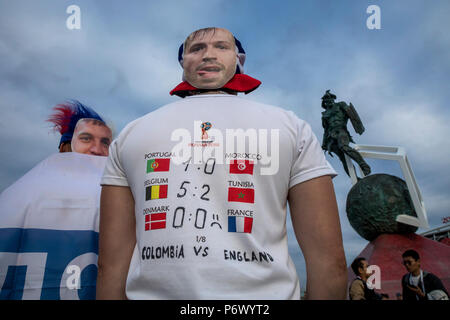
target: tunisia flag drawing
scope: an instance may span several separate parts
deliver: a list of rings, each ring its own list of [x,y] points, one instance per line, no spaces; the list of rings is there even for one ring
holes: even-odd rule
[[[253,175],[254,164],[253,161],[247,160],[231,160],[230,163],[230,174],[248,174]]]

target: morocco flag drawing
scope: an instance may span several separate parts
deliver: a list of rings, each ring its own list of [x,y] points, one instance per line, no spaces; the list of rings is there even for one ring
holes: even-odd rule
[[[157,159],[152,159],[147,161],[147,169],[146,171],[147,173],[152,172],[160,172],[169,171],[170,165],[170,158],[159,158]]]
[[[239,202],[250,203],[254,203],[254,189],[250,188],[241,188],[229,187],[228,190],[228,201],[231,202]]]

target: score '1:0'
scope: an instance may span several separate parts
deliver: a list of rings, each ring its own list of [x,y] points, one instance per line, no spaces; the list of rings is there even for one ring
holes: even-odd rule
[[[204,172],[205,174],[209,174],[209,175],[213,174],[213,173],[215,166],[216,161],[215,158],[209,158],[205,163]],[[187,171],[188,167],[190,163],[191,158],[188,160],[187,161],[186,166],[184,171]],[[212,161],[212,165],[211,163]]]

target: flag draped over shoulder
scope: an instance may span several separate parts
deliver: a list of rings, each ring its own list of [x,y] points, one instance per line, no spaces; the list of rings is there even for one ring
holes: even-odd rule
[[[107,157],[93,156],[71,152],[55,154],[42,161],[11,186],[0,194],[0,299],[94,299],[97,270],[100,182]]]

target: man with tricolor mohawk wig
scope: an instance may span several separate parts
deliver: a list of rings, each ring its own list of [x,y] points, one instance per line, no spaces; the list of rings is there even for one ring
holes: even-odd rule
[[[0,287],[0,297],[4,299],[61,300],[84,299],[93,300],[95,296],[99,225],[98,220],[100,200],[100,182],[107,158],[109,145],[112,138],[111,130],[94,110],[74,100],[54,106],[54,113],[47,119],[61,135],[58,147],[60,152],[55,152],[37,164],[23,176],[0,194],[0,244],[7,255],[0,254],[0,270],[8,270],[3,287]],[[15,281],[17,268],[24,268],[23,277],[24,281]],[[31,284],[28,279],[39,279]],[[35,255],[32,259],[24,258],[30,255]]]
[[[221,28],[204,28],[189,34],[178,50],[178,60],[183,69],[182,82],[169,93],[183,98],[164,106],[128,124],[111,144],[102,180],[97,295],[97,299],[202,299],[239,300],[300,299],[300,285],[295,266],[288,251],[286,219],[288,201],[295,233],[306,261],[308,299],[346,299],[347,272],[339,218],[332,180],[336,173],[326,160],[318,140],[307,122],[299,118],[291,111],[241,98],[238,93],[247,94],[258,88],[262,82],[245,74],[243,69],[246,55],[241,42],[228,30]],[[323,274],[333,274],[324,281]]]
[[[54,129],[60,132],[61,136],[58,148],[60,152],[76,152],[86,154],[101,156],[107,156],[109,146],[112,140],[112,132],[103,119],[92,109],[75,100],[72,100],[62,104],[59,104],[53,108],[55,112],[49,117],[48,121],[54,124]]]

